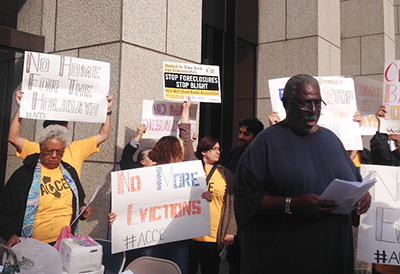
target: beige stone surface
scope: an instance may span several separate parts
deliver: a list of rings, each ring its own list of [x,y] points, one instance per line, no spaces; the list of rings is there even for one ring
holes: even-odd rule
[[[46,53],[50,53],[55,51],[55,47],[54,42],[55,42],[56,10],[56,0],[43,0],[43,8],[42,33],[45,38],[45,51]]]
[[[181,1],[179,0],[168,0],[167,19],[167,54],[198,63],[201,62],[201,52],[202,30],[202,1],[194,0]]]
[[[396,48],[395,41],[385,35],[384,38],[384,57],[383,61],[390,60],[395,60],[396,54]]]
[[[286,40],[286,2],[281,0],[259,0],[259,44],[263,43],[277,41]]]
[[[104,164],[85,162],[82,168],[81,182],[86,195],[85,202],[87,203],[91,198],[98,185],[101,187],[95,199],[91,205],[92,210],[92,214],[86,221],[80,221],[79,234],[81,236],[90,236],[94,238],[98,238],[107,239],[109,226],[108,225],[107,215],[110,211],[111,207],[111,173],[113,170],[113,164],[103,163]]]
[[[303,73],[314,75],[318,74],[318,37],[307,37],[309,38],[291,40],[282,42],[269,43],[258,46],[258,58],[257,71],[258,69],[257,90],[257,98],[264,98],[269,97],[268,80],[271,79],[286,77],[290,77],[296,74]]]
[[[342,39],[341,46],[341,75],[361,75],[361,38],[359,37],[352,38]]]
[[[41,36],[42,35],[42,0],[26,0],[20,9],[18,16],[17,29],[21,31]]]
[[[395,35],[398,35],[399,33],[399,6],[394,6],[394,23],[395,31]]]
[[[318,71],[316,75],[321,76],[340,75],[340,49],[335,45],[322,38],[318,38]]]
[[[150,50],[128,44],[122,44],[121,67],[120,94],[118,105],[119,112],[118,114],[117,149],[116,158],[118,163],[121,157],[123,147],[134,137],[137,128],[141,123],[143,99],[150,100],[163,101],[163,61],[171,62],[188,63],[187,61],[169,56]],[[148,140],[144,139],[141,143],[141,148],[153,145],[155,140]]]
[[[395,59],[398,60],[400,59],[400,35],[396,35],[395,38],[396,38],[395,45]]]
[[[166,23],[167,17],[167,0],[152,0],[154,1],[142,0],[135,1],[127,0],[123,0],[123,8],[122,41],[141,46],[161,52],[165,52],[166,48],[166,35],[167,27]]]
[[[383,16],[384,18],[384,32],[390,39],[394,40],[395,38],[395,13],[394,15],[395,10],[392,2],[388,0],[383,0],[384,10]]]
[[[111,127],[109,137],[108,139],[100,145],[100,151],[88,158],[89,161],[114,162],[116,137],[116,126],[118,118],[118,103],[120,71],[119,69],[120,57],[120,47],[119,43],[114,43],[87,48],[80,50],[78,57],[88,59],[97,60],[110,63],[110,93],[113,97],[114,102],[112,108],[113,113],[111,116]],[[98,134],[101,124],[77,122],[76,121],[75,126],[74,140],[78,140],[90,137]]]
[[[270,99],[264,98],[266,99],[258,99],[257,102],[257,113],[256,117],[264,124],[264,128],[266,128],[269,126],[268,117],[272,110]]]
[[[336,0],[319,0],[317,6],[318,4],[318,35],[323,38],[327,40],[331,43],[337,47],[340,47],[340,2]]]
[[[356,1],[349,1],[341,2],[341,15],[341,37],[344,38],[382,33],[383,33],[384,29],[383,8],[383,0],[378,1],[362,0],[358,0]]]
[[[56,51],[90,46],[98,44],[107,43],[120,40],[121,34],[121,8],[122,2],[117,0],[101,1],[91,0],[79,1],[69,0],[57,1],[56,41],[55,46]]]
[[[290,39],[304,37],[313,36],[318,34],[318,0],[310,0],[306,3],[302,0],[293,0],[291,1],[287,1],[287,39]]]
[[[384,59],[385,40],[383,34],[379,34],[375,35],[361,37],[361,75],[370,74],[383,73]]]

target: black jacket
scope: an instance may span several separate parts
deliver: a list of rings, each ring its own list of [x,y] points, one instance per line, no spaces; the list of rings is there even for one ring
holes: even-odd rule
[[[21,232],[23,224],[28,194],[33,180],[34,170],[40,155],[36,153],[28,156],[25,159],[22,166],[14,172],[3,189],[0,204],[0,236],[6,241],[13,235],[21,236]],[[77,187],[79,200],[79,207],[85,206],[84,202],[85,194],[75,169],[67,163],[61,162],[65,169],[69,172]],[[75,218],[76,210],[76,199],[73,194],[73,213],[71,217],[71,223]]]
[[[138,168],[143,167],[143,166],[139,161],[135,162],[133,159],[133,156],[136,152],[138,148],[133,147],[129,142],[124,148],[123,151],[120,163],[121,170],[124,170]]]
[[[400,159],[399,152],[397,149],[393,151],[390,151],[388,143],[388,135],[384,133],[382,133],[376,132],[376,133],[373,137],[370,142],[371,154],[371,160],[372,164],[382,165],[395,166],[399,166],[400,164]]]

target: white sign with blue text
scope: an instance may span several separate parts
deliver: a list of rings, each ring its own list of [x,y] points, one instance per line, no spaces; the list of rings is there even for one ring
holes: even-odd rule
[[[361,215],[361,217],[358,235],[357,260],[367,262],[381,264],[387,264],[400,266],[400,186],[399,179],[400,171],[398,167],[375,165],[361,165],[361,174],[364,177],[371,173],[377,180],[376,184],[370,191],[372,198],[372,202],[370,208],[366,213]]]
[[[361,150],[363,149],[361,136],[359,126],[359,124],[353,121],[353,117],[357,110],[356,99],[353,79],[339,76],[335,77],[331,76],[327,77],[315,77],[319,83],[322,98],[326,104],[325,108],[321,110],[321,114],[317,125],[319,125],[329,129],[336,134],[343,144],[346,150]],[[282,78],[278,79],[273,79],[269,80],[269,88],[271,99],[271,103],[273,111],[277,111],[280,118],[282,120],[286,117],[286,113],[282,103],[282,97],[285,85],[289,78]]]

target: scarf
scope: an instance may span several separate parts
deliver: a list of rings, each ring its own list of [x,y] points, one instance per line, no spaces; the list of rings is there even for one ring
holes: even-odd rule
[[[26,238],[32,237],[33,226],[36,214],[38,207],[40,195],[41,177],[41,162],[39,158],[36,166],[34,170],[33,179],[28,195],[22,230],[21,235]],[[73,192],[76,202],[76,218],[79,214],[79,205],[78,192],[75,183],[70,174],[64,167],[60,162],[59,168],[60,167],[63,176],[66,181]],[[78,233],[78,221],[73,230],[74,234]]]

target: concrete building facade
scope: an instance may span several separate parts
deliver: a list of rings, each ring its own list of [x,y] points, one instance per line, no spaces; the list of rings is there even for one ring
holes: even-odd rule
[[[100,152],[89,157],[83,165],[81,179],[88,197],[92,195],[97,185],[102,187],[93,205],[93,216],[81,225],[80,234],[100,238],[107,238],[109,230],[106,216],[110,209],[110,172],[119,169],[118,163],[124,146],[135,135],[137,126],[141,123],[142,99],[163,101],[162,61],[220,65],[223,79],[221,105],[201,105],[199,116],[199,137],[215,132],[226,152],[237,142],[237,125],[240,120],[255,115],[267,126],[271,110],[268,79],[287,77],[300,73],[322,76],[334,75],[365,76],[382,81],[384,61],[400,59],[399,25],[400,0],[254,0],[250,1],[170,0],[85,0],[81,1],[63,0],[25,0],[16,5],[11,1],[5,1],[3,13],[8,15],[0,25],[18,32],[44,38],[43,52],[109,62],[111,66],[110,92],[114,97],[110,138],[100,146]],[[15,149],[12,145],[4,146],[10,119],[14,115],[16,107],[13,97],[21,82],[20,73],[22,66],[23,50],[31,50],[29,45],[16,46],[0,38],[0,47],[15,51],[12,69],[14,76],[2,91],[5,102],[12,105],[10,109],[3,108],[2,125],[2,147],[1,151],[5,182],[23,162],[15,156]],[[98,133],[100,125],[74,122],[70,129],[73,140],[88,138]],[[34,141],[42,127],[40,121],[24,119],[21,136]],[[151,146],[155,140],[143,140],[142,147]]]

